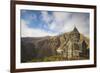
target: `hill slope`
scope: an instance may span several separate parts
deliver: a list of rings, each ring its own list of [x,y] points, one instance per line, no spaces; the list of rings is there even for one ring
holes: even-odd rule
[[[26,62],[31,61],[34,57],[35,59],[48,57],[52,56],[57,55],[57,49],[62,46],[67,46],[62,44],[64,44],[64,41],[66,43],[72,38],[74,37],[70,35],[73,31],[71,31],[72,32],[64,33],[62,34],[57,36],[53,36],[39,37],[25,37],[23,38],[22,36],[21,41],[21,62]],[[88,46],[89,49],[89,39],[83,35],[79,33],[80,34],[80,38],[78,38],[80,43],[81,42],[84,40],[85,40]],[[75,33],[77,31],[75,30],[74,30]],[[74,38],[75,40],[75,37]]]

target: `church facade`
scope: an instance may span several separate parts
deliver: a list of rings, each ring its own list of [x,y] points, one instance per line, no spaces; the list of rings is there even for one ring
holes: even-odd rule
[[[57,51],[61,52],[60,55],[63,55],[61,56],[69,60],[78,59],[83,58],[81,57],[85,57],[88,56],[85,54],[89,54],[87,51],[87,44],[85,40],[81,41],[80,40],[80,34],[77,28],[75,26],[74,29],[70,32],[69,36],[68,41],[64,42],[63,45],[60,46],[57,50]],[[85,55],[86,55],[86,56],[85,56]]]

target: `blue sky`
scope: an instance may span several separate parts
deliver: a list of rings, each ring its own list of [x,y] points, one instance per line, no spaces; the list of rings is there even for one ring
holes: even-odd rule
[[[24,37],[35,37],[50,36],[54,36],[65,32],[69,32],[69,31],[73,30],[74,26],[76,26],[78,28],[79,32],[85,35],[85,36],[89,36],[89,19],[90,21],[89,13],[84,13],[68,12],[52,11],[47,11],[31,10],[21,10],[21,17],[20,15],[21,23],[21,36]]]

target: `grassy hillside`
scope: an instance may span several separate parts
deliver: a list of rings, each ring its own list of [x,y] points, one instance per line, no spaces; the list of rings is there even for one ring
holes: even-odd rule
[[[39,37],[25,37],[23,38],[22,36],[21,41],[21,62],[34,62],[49,61],[55,61],[62,60],[66,60],[66,59],[58,55],[57,54],[57,49],[64,44],[65,41],[67,43],[71,38],[70,33],[72,32],[67,32],[69,33],[64,33],[57,36],[53,36]],[[85,40],[88,46],[89,49],[89,38],[86,37],[82,34],[80,34],[80,39],[79,37],[81,43],[84,39]],[[80,58],[83,59],[85,58]]]

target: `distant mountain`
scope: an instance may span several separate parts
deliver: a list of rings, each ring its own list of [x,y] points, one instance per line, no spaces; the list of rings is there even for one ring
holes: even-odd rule
[[[21,62],[25,62],[33,60],[31,59],[34,58],[42,58],[52,56],[57,54],[57,50],[58,48],[62,48],[62,50],[64,46],[66,48],[67,45],[65,45],[69,42],[70,39],[72,42],[73,42],[77,40],[78,39],[80,40],[78,42],[82,43],[82,41],[85,41],[89,49],[89,38],[85,37],[83,34],[79,33],[80,32],[76,29],[78,28],[74,28],[71,32],[67,32],[59,35],[57,36],[53,36],[39,37],[22,37],[21,40]],[[73,33],[77,33],[81,36],[79,38],[77,34],[73,34],[77,36],[76,37],[72,36]],[[65,42],[66,44],[64,44]]]

